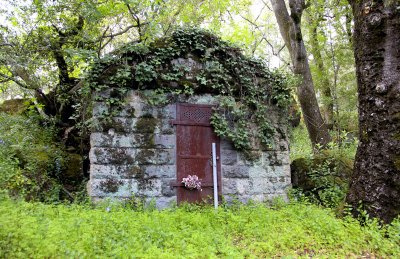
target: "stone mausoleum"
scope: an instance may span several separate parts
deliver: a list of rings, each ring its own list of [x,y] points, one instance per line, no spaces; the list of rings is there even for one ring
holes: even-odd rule
[[[283,102],[288,94],[281,82],[282,77],[270,72],[260,63],[245,57],[240,51],[207,32],[192,30],[179,30],[170,37],[158,41],[147,47],[140,45],[126,46],[95,65],[89,81],[93,90],[93,106],[92,113],[94,124],[90,139],[90,180],[88,184],[89,195],[95,200],[109,197],[119,199],[140,198],[148,202],[152,200],[160,208],[183,202],[193,202],[212,201],[214,188],[212,142],[217,146],[215,155],[219,200],[264,201],[281,196],[286,198],[286,192],[291,185],[287,133],[287,112]],[[181,181],[189,175],[198,176],[202,189],[188,189]]]

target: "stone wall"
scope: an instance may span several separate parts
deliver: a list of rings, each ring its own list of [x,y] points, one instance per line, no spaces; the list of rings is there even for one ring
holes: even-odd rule
[[[163,107],[151,106],[144,101],[139,92],[132,91],[127,94],[125,108],[108,123],[98,124],[91,135],[90,168],[90,180],[88,184],[89,195],[94,199],[99,199],[107,197],[122,199],[133,196],[155,201],[157,207],[162,208],[176,203],[176,190],[170,186],[171,181],[176,181],[176,146],[175,128],[170,124],[171,120],[176,119],[176,104],[170,104]],[[228,201],[235,197],[242,201],[246,201],[250,199],[260,201],[279,196],[286,196],[286,191],[290,184],[290,174],[288,148],[288,143],[286,137],[286,120],[279,115],[279,111],[271,110],[269,114],[276,129],[275,140],[276,146],[270,150],[259,151],[260,158],[252,162],[246,160],[241,152],[236,151],[227,140],[221,139],[222,194]],[[201,95],[179,100],[181,102],[196,104],[211,104],[215,102],[213,97],[209,95]],[[107,112],[107,107],[104,103],[96,102],[93,108],[93,114],[95,121],[103,112]],[[103,92],[102,96],[107,96],[108,92]]]

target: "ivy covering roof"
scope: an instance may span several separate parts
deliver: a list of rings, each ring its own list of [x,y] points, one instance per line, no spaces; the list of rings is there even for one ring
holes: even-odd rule
[[[171,36],[159,39],[148,45],[141,43],[128,44],[95,63],[87,79],[91,88],[97,92],[111,87],[113,91],[110,97],[116,99],[107,102],[117,110],[122,104],[123,97],[128,90],[142,90],[153,89],[155,93],[162,97],[155,104],[165,104],[172,101],[174,96],[185,94],[186,95],[209,93],[220,99],[219,106],[215,108],[212,124],[216,133],[231,139],[239,149],[251,149],[250,143],[252,138],[258,138],[261,143],[270,145],[273,129],[266,118],[267,106],[278,106],[285,109],[290,99],[290,92],[285,77],[279,73],[268,69],[262,61],[245,56],[238,48],[207,31],[199,29],[178,29]]]

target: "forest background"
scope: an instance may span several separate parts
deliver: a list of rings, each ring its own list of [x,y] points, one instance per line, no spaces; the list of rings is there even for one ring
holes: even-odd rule
[[[216,1],[184,0],[163,1],[159,0],[89,1],[76,0],[52,1],[2,1],[0,8],[0,101],[4,103],[0,107],[0,126],[0,187],[9,195],[31,201],[56,202],[67,200],[78,202],[85,199],[85,182],[87,178],[88,130],[90,119],[86,100],[82,98],[87,92],[85,77],[93,62],[128,43],[137,42],[149,44],[158,38],[171,35],[175,29],[183,27],[206,29],[241,48],[245,54],[261,59],[269,68],[278,70],[287,75],[287,83],[292,89],[292,101],[290,106],[292,179],[294,188],[291,194],[295,200],[305,200],[321,206],[333,209],[338,216],[343,217],[350,209],[362,221],[369,221],[368,212],[388,223],[399,214],[396,203],[389,214],[377,211],[351,199],[351,208],[345,203],[353,172],[354,160],[359,139],[356,63],[354,57],[354,19],[351,5],[345,0],[313,0],[309,1],[291,0],[285,5],[284,1],[220,0]],[[374,10],[373,3],[368,10]],[[72,164],[80,166],[72,168]]]

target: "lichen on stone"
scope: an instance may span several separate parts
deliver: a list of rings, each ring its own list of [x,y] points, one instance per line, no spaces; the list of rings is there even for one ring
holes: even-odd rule
[[[109,178],[105,180],[100,182],[99,186],[100,190],[106,193],[116,193],[118,190],[120,185],[124,184],[123,183],[121,180],[113,179],[114,178]]]

